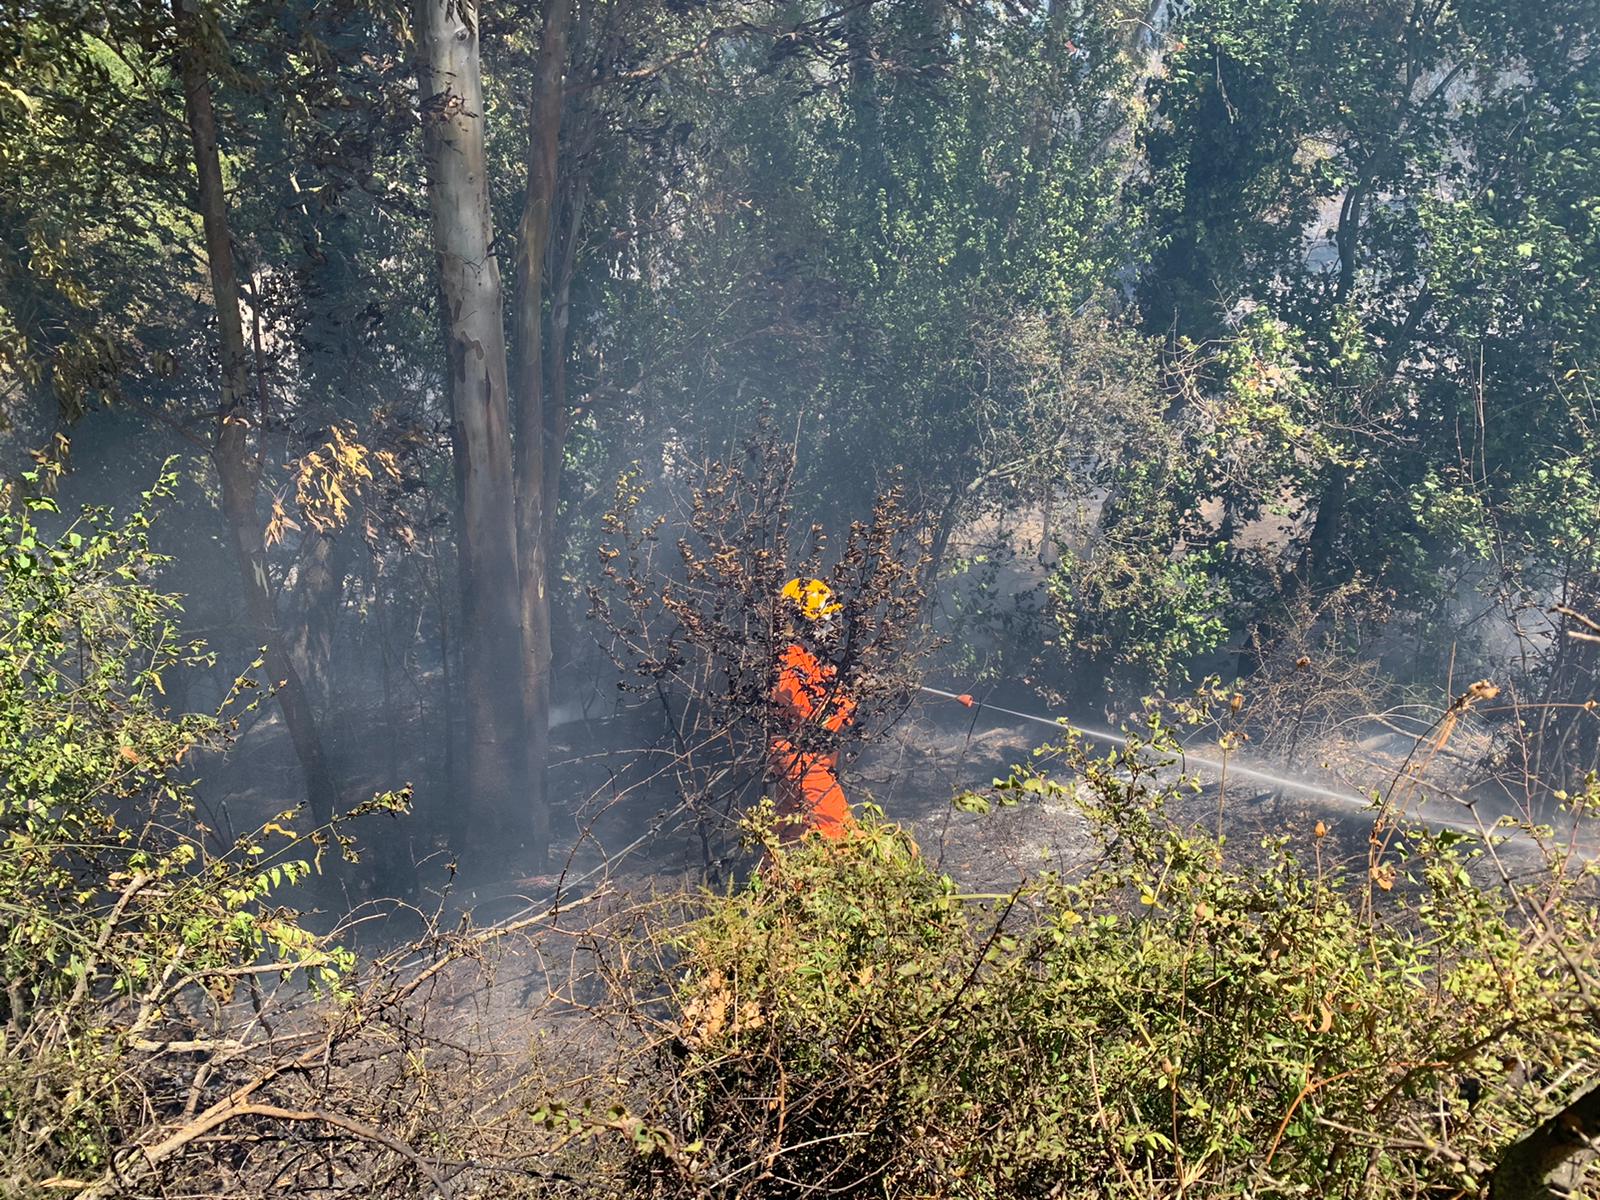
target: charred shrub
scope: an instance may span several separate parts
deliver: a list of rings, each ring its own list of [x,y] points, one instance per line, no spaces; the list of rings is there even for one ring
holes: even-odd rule
[[[669,733],[662,752],[680,795],[696,814],[708,843],[731,835],[736,815],[754,805],[766,788],[769,747],[776,736],[799,736],[803,748],[845,755],[882,734],[903,711],[915,689],[917,663],[929,645],[923,617],[926,543],[895,487],[881,493],[867,518],[853,523],[836,549],[820,525],[797,521],[791,498],[793,462],[789,448],[770,438],[750,444],[737,461],[706,463],[695,471],[681,512],[647,518],[641,511],[647,493],[637,475],[624,476],[604,525],[609,539],[599,548],[602,581],[591,589],[592,615],[628,692],[659,708]],[[781,722],[772,700],[779,652],[795,635],[780,592],[795,577],[825,580],[843,607],[824,651],[835,671],[832,686],[855,702],[855,720],[836,732],[817,726],[796,731]]]

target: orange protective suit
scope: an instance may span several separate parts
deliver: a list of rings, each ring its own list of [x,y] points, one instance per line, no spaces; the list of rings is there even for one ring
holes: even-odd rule
[[[788,837],[814,831],[831,840],[841,838],[854,822],[836,775],[837,753],[827,751],[802,749],[789,737],[776,737],[771,744],[771,764],[779,780],[778,814]],[[836,667],[820,662],[814,653],[799,644],[790,644],[779,654],[777,679],[771,697],[782,719],[798,731],[802,725],[816,725],[834,734],[851,722],[855,708],[854,701],[836,691]]]

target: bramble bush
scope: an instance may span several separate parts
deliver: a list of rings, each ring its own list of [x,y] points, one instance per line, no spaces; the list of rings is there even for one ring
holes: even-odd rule
[[[634,1075],[640,1116],[673,1152],[628,1156],[634,1194],[657,1196],[1197,1197],[1226,1196],[1464,1197],[1480,1194],[1511,1147],[1492,1196],[1545,1196],[1543,1177],[1563,1158],[1535,1128],[1586,1092],[1600,1047],[1588,971],[1600,938],[1591,864],[1539,829],[1432,833],[1377,823],[1374,843],[1346,854],[1322,828],[1244,846],[1185,825],[1173,805],[1188,784],[1154,768],[1168,736],[1154,719],[1148,742],[1101,758],[1072,741],[1054,753],[1074,782],[1030,766],[961,801],[968,810],[1015,802],[1075,804],[1089,825],[1095,854],[1076,878],[1044,874],[1003,895],[964,895],[898,828],[870,815],[848,842],[780,850],[745,888],[705,897],[699,915],[667,936],[666,1030]],[[1510,854],[1538,853],[1540,869],[1512,877]],[[1593,810],[1600,796],[1593,780],[1568,810]]]

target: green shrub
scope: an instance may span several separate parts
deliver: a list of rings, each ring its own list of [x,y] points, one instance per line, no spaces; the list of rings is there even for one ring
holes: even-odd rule
[[[1154,777],[1137,749],[1098,760],[1073,743],[1060,756],[1079,779],[1069,787],[1029,769],[966,805],[1027,799],[1077,804],[1094,834],[1093,864],[1074,879],[1044,875],[1003,896],[965,896],[895,828],[870,817],[849,842],[783,851],[747,887],[713,898],[673,941],[679,957],[666,983],[670,1028],[640,1079],[641,1113],[676,1150],[634,1160],[637,1190],[653,1195],[1033,1197],[1260,1196],[1440,1197],[1473,1195],[1504,1146],[1592,1078],[1599,1042],[1582,972],[1600,938],[1589,896],[1592,869],[1553,851],[1544,871],[1511,887],[1492,867],[1504,849],[1455,833],[1394,832],[1385,856],[1337,862],[1334,839],[1312,830],[1242,848],[1187,828],[1168,811],[1180,785]]]
[[[226,740],[228,719],[167,713],[163,677],[200,652],[175,630],[176,602],[151,585],[161,561],[148,546],[154,508],[171,495],[172,477],[166,475],[135,514],[119,522],[100,509],[67,524],[45,498],[0,513],[0,976],[0,1191],[11,1196],[71,1186],[75,1176],[99,1176],[134,1135],[182,1112],[198,1052],[227,1051],[234,990],[279,972],[310,971],[320,986],[337,986],[351,958],[302,927],[293,912],[273,904],[272,892],[308,876],[328,834],[300,835],[287,826],[292,810],[236,842],[221,841],[198,820],[187,777],[197,753]],[[242,708],[253,684],[244,678],[230,704]],[[44,533],[40,520],[67,526],[55,537]]]
[[[1047,585],[1050,607],[1069,664],[1088,675],[1095,666],[1106,676],[1108,696],[1113,684],[1130,681],[1165,689],[1188,682],[1190,666],[1225,643],[1229,631],[1224,617],[1230,600],[1227,582],[1217,574],[1226,548],[1218,545],[1174,556],[1164,546],[1130,539],[1105,542],[1092,557],[1065,547]]]

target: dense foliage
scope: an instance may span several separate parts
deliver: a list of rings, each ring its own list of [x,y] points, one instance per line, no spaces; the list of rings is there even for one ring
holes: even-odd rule
[[[161,560],[149,547],[153,508],[171,498],[173,479],[168,475],[144,497],[146,506],[120,522],[102,510],[63,522],[49,498],[31,499],[0,515],[0,972],[6,983],[0,999],[0,1177],[8,1194],[28,1194],[28,1180],[95,1177],[106,1171],[132,1132],[184,1108],[191,1082],[178,1066],[188,1055],[232,1042],[236,991],[256,992],[259,979],[306,975],[322,988],[337,988],[353,957],[305,928],[272,894],[308,877],[337,834],[296,834],[293,809],[238,838],[203,821],[188,780],[195,759],[220,746],[257,683],[243,677],[238,695],[214,718],[169,712],[162,680],[199,649],[183,641],[175,626],[176,603],[152,585]],[[404,797],[386,796],[375,807],[401,808]]]
[[[309,784],[351,769],[323,746],[373,657],[439,676],[418,719],[437,760],[469,765],[494,716],[472,698],[510,685],[476,644],[503,557],[519,560],[529,721],[541,726],[566,671],[589,653],[583,597],[617,475],[634,468],[668,480],[744,441],[768,412],[795,431],[797,508],[841,537],[898,467],[908,510],[925,527],[960,661],[1118,703],[1143,690],[1236,671],[1270,693],[1308,644],[1298,621],[1339,597],[1340,623],[1318,622],[1313,657],[1380,661],[1384,696],[1439,683],[1452,662],[1502,676],[1528,711],[1538,775],[1596,766],[1600,736],[1581,706],[1598,666],[1580,620],[1596,603],[1595,498],[1596,10],[1583,0],[1548,5],[1274,0],[1014,5],[551,1],[469,22],[483,113],[417,91],[418,15],[387,4],[160,5],[128,0],[91,14],[70,3],[9,11],[3,20],[0,351],[15,452],[64,429],[78,459],[126,490],[174,447],[198,452],[194,523],[216,502],[237,537],[251,514],[274,538],[259,554],[273,599],[229,652],[279,643],[306,691],[291,720]],[[458,329],[460,300],[436,313],[430,270],[459,217],[502,273],[507,413],[468,437],[447,347],[490,344]],[[206,220],[226,233],[238,275],[239,346],[220,347],[207,274]],[[229,625],[208,584],[230,569],[209,536],[187,546],[173,578],[206,628]],[[481,140],[484,166],[453,199],[417,116]],[[214,113],[213,146],[173,138],[197,84]],[[189,180],[213,150],[228,186],[210,213]],[[215,386],[233,369],[250,393],[218,428]],[[328,477],[342,504],[307,509],[307,477]],[[463,814],[428,808],[423,817],[459,842]],[[229,457],[254,495],[214,487]],[[382,727],[401,725],[391,686]]]
[[[638,1081],[646,1097],[641,1115],[666,1131],[683,1157],[642,1161],[640,1195],[792,1196],[823,1185],[836,1194],[970,1197],[1341,1196],[1381,1198],[1476,1194],[1512,1140],[1583,1087],[1574,1068],[1595,1054],[1594,1012],[1583,991],[1597,937],[1592,870],[1541,839],[1549,869],[1515,890],[1502,889],[1497,858],[1534,848],[1533,840],[1390,829],[1373,855],[1315,828],[1235,847],[1180,818],[1182,785],[1156,779],[1141,747],[1102,760],[1071,744],[1057,757],[1081,782],[1027,768],[1000,782],[990,802],[1076,806],[1092,831],[1086,867],[1065,877],[1046,873],[1003,895],[966,895],[894,826],[872,822],[848,844],[781,852],[746,889],[704,900],[703,912],[675,934],[669,1030]]]

